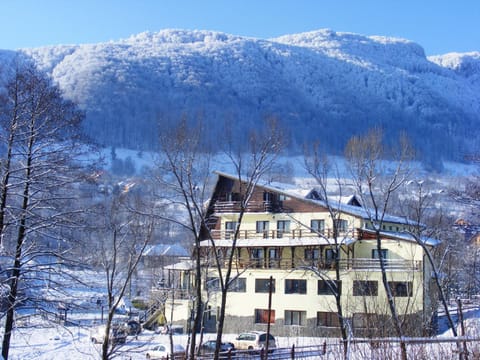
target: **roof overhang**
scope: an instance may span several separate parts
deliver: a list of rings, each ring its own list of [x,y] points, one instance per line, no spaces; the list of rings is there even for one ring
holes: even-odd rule
[[[260,239],[256,238],[246,239],[237,239],[235,245],[236,248],[247,247],[284,247],[307,246],[320,246],[333,245],[335,244],[335,240],[331,238],[309,237],[305,238],[274,238]],[[233,244],[233,239],[224,239],[214,240],[208,239],[210,240],[204,240],[200,242],[200,247],[211,247],[214,245],[217,247],[221,247],[232,248]],[[340,245],[349,245],[357,241],[353,238],[343,238],[337,243]]]

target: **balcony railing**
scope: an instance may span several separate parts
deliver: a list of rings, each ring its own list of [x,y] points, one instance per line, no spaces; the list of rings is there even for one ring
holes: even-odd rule
[[[283,207],[281,201],[250,201],[246,204],[245,211],[248,212],[278,212],[282,211]],[[217,201],[214,205],[214,213],[224,213],[241,212],[241,201]]]
[[[321,270],[335,270],[335,261],[296,258],[280,259],[257,258],[247,260],[238,259],[234,260],[233,267],[241,269],[251,268],[260,269],[274,269],[289,270],[297,268],[304,268],[309,267]],[[340,270],[373,271],[381,271],[380,259],[356,258],[350,259],[341,259],[338,264]],[[384,263],[387,271],[399,270],[404,271],[420,271],[422,268],[422,261],[398,259],[385,259]]]
[[[313,232],[309,229],[297,229],[288,231],[284,230],[266,230],[258,233],[256,230],[239,230],[238,239],[264,239],[287,238],[316,238],[321,237],[330,238],[334,238],[334,230],[329,228],[317,232]],[[235,232],[234,230],[211,230],[212,237],[214,240],[227,239],[233,239]],[[359,229],[349,228],[351,229],[345,229],[339,230],[338,236],[339,240],[343,237],[349,237],[358,238],[360,234]]]
[[[191,299],[193,291],[190,289],[178,288],[156,287],[151,288],[152,296],[158,300],[163,302],[167,299],[187,300]]]

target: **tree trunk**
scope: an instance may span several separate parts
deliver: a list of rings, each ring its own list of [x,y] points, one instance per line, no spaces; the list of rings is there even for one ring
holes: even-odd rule
[[[20,278],[20,274],[22,251],[26,233],[26,215],[29,203],[32,159],[32,151],[34,140],[34,133],[33,129],[34,119],[32,117],[30,130],[31,130],[30,136],[28,140],[28,146],[27,161],[25,171],[25,183],[23,193],[23,198],[21,208],[22,212],[17,235],[17,240],[15,258],[10,292],[9,290],[7,316],[5,321],[4,336],[2,343],[2,355],[4,360],[8,360],[9,349],[10,347],[11,333],[13,328],[15,309],[18,293],[18,285]]]
[[[381,236],[379,230],[376,231],[377,243],[377,248],[379,255],[380,264],[382,276],[382,280],[385,290],[387,294],[387,299],[389,306],[392,318],[397,335],[400,339],[401,356],[402,360],[407,360],[407,351],[405,342],[403,340],[403,332],[402,328],[396,309],[391,289],[388,283],[385,264],[385,260],[382,253],[381,240]]]

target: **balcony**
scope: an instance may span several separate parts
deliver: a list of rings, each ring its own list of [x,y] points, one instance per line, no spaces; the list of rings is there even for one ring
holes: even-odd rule
[[[238,259],[234,260],[233,268],[242,269],[266,269],[291,270],[297,268],[303,268],[310,267],[317,270],[335,270],[335,261],[330,261],[313,259],[294,258],[278,259],[258,258],[246,260]],[[381,271],[381,268],[379,259],[359,258],[352,258],[350,259],[341,259],[339,262],[339,269],[343,271]],[[398,259],[384,259],[386,271],[422,271],[422,261]]]
[[[319,233],[312,232],[308,229],[301,229],[299,230],[292,230],[288,231],[282,230],[267,230],[259,233],[254,230],[240,230],[237,239],[274,239],[289,238],[293,239],[308,238],[327,238],[332,239],[334,235],[333,229],[325,229]],[[212,240],[220,240],[224,239],[226,240],[233,239],[235,231],[231,230],[211,230]],[[339,232],[338,239],[340,240],[344,237],[355,238],[359,238],[361,234],[360,230],[356,228],[351,228]]]
[[[185,300],[190,300],[192,297],[193,289],[177,288],[155,287],[151,289],[152,297],[162,302],[166,302],[166,299]]]
[[[281,202],[271,201],[251,201],[246,204],[245,212],[278,212],[282,210]],[[241,210],[241,201],[217,201],[214,205],[214,213],[239,213]]]

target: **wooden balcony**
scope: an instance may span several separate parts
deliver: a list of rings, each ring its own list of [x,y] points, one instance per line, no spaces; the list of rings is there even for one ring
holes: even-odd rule
[[[276,259],[260,258],[262,259],[238,260],[234,260],[233,268],[242,269],[271,269],[290,270],[298,268],[306,269],[310,267],[314,269],[327,271],[331,270],[335,270],[335,262],[322,260],[297,258],[291,259]],[[351,258],[349,259],[341,259],[339,262],[339,269],[345,271],[351,270],[358,271],[381,271],[381,268],[379,259],[359,258]],[[385,267],[387,271],[422,271],[422,262],[418,261],[399,259],[385,259]]]
[[[325,229],[319,233],[306,229],[301,229],[299,230],[292,230],[288,231],[280,230],[269,230],[261,232],[258,232],[254,230],[240,230],[237,239],[272,239],[289,238],[293,239],[306,238],[327,238],[332,239],[334,235],[333,229]],[[232,230],[211,230],[213,240],[220,240],[224,239],[226,240],[233,239],[235,232]],[[338,238],[340,241],[343,237],[358,238],[361,234],[361,230],[354,228],[339,231]]]
[[[278,212],[282,210],[281,202],[269,201],[249,201],[245,209],[245,212]],[[241,210],[241,201],[217,201],[214,205],[214,213],[239,213]]]

